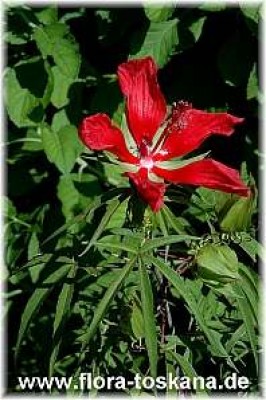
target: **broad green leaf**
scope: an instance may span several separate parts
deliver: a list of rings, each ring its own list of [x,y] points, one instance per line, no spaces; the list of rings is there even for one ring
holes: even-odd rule
[[[149,56],[153,57],[157,65],[161,68],[167,63],[170,57],[173,53],[174,49],[178,42],[177,31],[177,18],[172,20],[158,23],[152,22],[147,32],[143,43],[139,51],[130,56],[133,58],[139,58]]]
[[[70,121],[68,117],[65,109],[61,109],[61,110],[55,113],[53,117],[51,127],[54,132],[58,131],[65,126],[70,125]]]
[[[43,303],[45,299],[53,288],[55,283],[61,280],[68,272],[70,268],[70,265],[63,265],[47,277],[40,285],[44,287],[36,288],[32,295],[28,301],[26,306],[24,309],[21,319],[18,335],[15,352],[15,357],[17,358],[20,347],[23,339],[27,331],[31,321],[34,316],[38,311],[40,307]]]
[[[174,287],[187,304],[197,322],[199,326],[206,336],[211,346],[211,351],[215,354],[221,357],[227,357],[229,363],[230,361],[229,356],[224,347],[220,341],[218,333],[213,330],[209,329],[205,323],[203,315],[199,312],[199,307],[193,295],[187,286],[184,285],[184,280],[172,269],[168,265],[158,258],[155,258],[149,255],[149,259],[155,267],[159,269],[159,270]]]
[[[64,174],[69,173],[72,169],[74,165],[76,160],[82,149],[78,137],[77,129],[74,125],[70,125],[62,128],[56,133],[47,126],[43,126],[42,131],[42,139],[44,150],[50,162],[54,163],[60,171]]]
[[[9,67],[5,75],[4,79],[5,95],[5,101],[7,110],[9,117],[14,124],[19,127],[35,126],[33,125],[37,124],[30,118],[30,114],[39,106],[40,102],[35,96],[31,94],[29,90],[21,87],[17,79],[15,69]]]
[[[45,6],[46,7],[34,9],[35,15],[39,21],[45,25],[49,25],[57,22],[58,17],[58,13],[57,6],[55,5],[50,5],[49,7]]]
[[[254,358],[256,369],[258,373],[258,362],[257,341],[257,336],[255,332],[254,322],[251,308],[250,307],[245,294],[242,289],[241,285],[236,285],[235,288],[236,291],[239,295],[236,299],[245,327],[250,343]]]
[[[255,62],[254,64],[248,80],[247,89],[247,99],[249,100],[254,98],[258,99],[259,95],[259,85],[257,71],[257,66]]]
[[[38,26],[35,30],[33,36],[33,38],[36,42],[37,46],[44,57],[46,57],[49,55],[53,55],[54,46],[57,40],[64,37],[67,33],[68,35],[69,30],[68,26],[62,23],[56,23],[45,27]]]
[[[54,60],[59,69],[63,75],[70,79],[76,79],[78,75],[81,61],[80,56],[78,50],[78,46],[74,43],[66,39],[59,39],[55,44],[53,51]]]
[[[99,324],[104,316],[114,297],[118,291],[123,282],[129,274],[134,266],[136,261],[136,257],[131,259],[121,271],[121,273],[114,280],[107,290],[100,302],[96,308],[93,318],[85,334],[82,339],[81,356],[95,333]]]
[[[150,375],[156,379],[157,373],[157,367],[158,357],[157,342],[156,323],[154,314],[155,310],[154,309],[152,288],[150,280],[147,271],[147,267],[140,259],[139,264],[140,282],[141,300],[141,304],[144,323],[145,341],[149,359],[150,367]]]
[[[61,73],[70,79],[75,80],[78,75],[81,61],[80,58],[78,46],[70,35],[69,32],[69,28],[65,24],[61,23],[56,23],[43,27],[38,27],[35,31],[33,37],[40,51],[44,57],[52,56]]]
[[[53,79],[50,67],[48,63],[39,57],[34,57],[17,63],[14,68],[8,68],[6,71],[4,83],[5,88],[6,106],[10,119],[19,127],[33,126],[42,120],[44,108],[49,104],[53,86]]]
[[[246,231],[250,228],[252,215],[255,207],[253,195],[248,197],[241,197],[236,200],[229,209],[220,222],[220,227],[222,231],[229,232],[239,232]]]
[[[54,320],[53,329],[53,334],[54,342],[53,340],[54,347],[50,358],[49,369],[49,376],[53,376],[54,367],[59,350],[63,337],[63,331],[65,323],[69,316],[71,304],[73,296],[74,290],[74,285],[73,280],[76,273],[76,268],[74,264],[70,269],[67,277],[70,281],[63,284],[63,286],[58,298]]]
[[[62,204],[62,212],[65,217],[67,222],[68,221],[75,216],[75,211],[78,207],[79,202],[80,198],[80,195],[76,188],[75,189],[74,183],[71,177],[71,175],[67,174],[69,175],[64,175],[60,176],[60,177],[57,189],[57,194]]]
[[[195,236],[185,235],[169,235],[171,236],[145,240],[147,241],[146,242],[142,247],[141,252],[144,253],[154,249],[158,247],[165,246],[165,245],[177,243],[184,242],[192,240],[198,240],[199,238]]]
[[[212,281],[222,283],[227,283],[235,280],[239,277],[238,272],[239,266],[238,259],[236,254],[229,246],[223,245],[210,244],[205,246],[199,250],[196,256],[196,261],[198,265],[198,274],[205,282]]]
[[[52,94],[51,99],[52,104],[57,108],[61,108],[69,103],[68,92],[69,88],[73,81],[72,79],[62,74],[58,66],[57,65],[52,67],[52,71],[54,80],[54,85]]]
[[[144,6],[144,10],[147,17],[150,21],[155,22],[161,22],[166,21],[171,17],[173,13],[175,8],[172,6],[159,6],[153,5],[155,6]]]

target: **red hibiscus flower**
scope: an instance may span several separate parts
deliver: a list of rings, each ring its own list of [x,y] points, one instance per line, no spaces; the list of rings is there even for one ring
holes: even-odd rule
[[[233,133],[235,124],[241,123],[244,119],[225,113],[209,113],[192,108],[190,104],[183,102],[174,105],[169,115],[164,97],[160,90],[157,80],[157,69],[152,57],[142,59],[134,60],[121,64],[118,69],[118,77],[121,89],[126,99],[126,117],[132,146],[119,128],[115,126],[107,115],[99,113],[92,116],[85,117],[80,125],[79,134],[81,139],[86,146],[94,150],[105,150],[115,155],[118,160],[128,168],[126,174],[133,183],[142,199],[150,205],[153,211],[158,211],[162,205],[167,182],[202,186],[244,196],[249,195],[249,190],[241,180],[237,171],[204,155],[188,159],[183,157],[197,149],[206,138],[213,134],[218,134],[229,136]]]

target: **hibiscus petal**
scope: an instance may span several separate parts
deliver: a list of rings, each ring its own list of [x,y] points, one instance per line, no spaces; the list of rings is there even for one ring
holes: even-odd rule
[[[148,203],[154,212],[158,211],[163,205],[163,201],[166,185],[163,183],[157,183],[152,181],[148,179],[147,169],[142,168],[136,173],[128,173],[126,174],[133,182],[141,198],[147,203]]]
[[[134,137],[137,144],[140,145],[143,139],[151,143],[154,136],[158,128],[165,118],[167,109],[165,100],[158,85],[157,76],[157,68],[151,56],[143,59],[134,60],[121,64],[118,68],[118,77],[121,89],[127,100],[127,118],[129,127],[131,132]]]
[[[250,190],[242,181],[238,171],[212,159],[205,159],[190,164],[182,168],[171,170],[167,170],[156,167],[153,168],[153,172],[159,176],[171,182],[181,184],[187,184],[201,186],[208,188],[219,190],[230,193],[235,193],[242,196],[249,196]]]
[[[190,106],[184,103],[179,104],[181,105],[177,105],[176,114],[173,115],[172,123],[169,124],[165,132],[167,135],[162,148],[163,158],[158,155],[160,159],[168,159],[186,154],[198,148],[206,138],[213,134],[219,134],[229,136],[234,132],[234,126],[239,123],[243,122],[244,118],[239,118],[227,113],[208,113],[200,110],[194,109]]]
[[[131,163],[135,163],[139,160],[131,153],[130,153],[126,146],[125,140],[121,130],[113,125],[110,119],[106,114],[101,114],[100,113],[84,118],[80,125],[79,130],[79,135],[84,144],[89,148],[93,150],[106,150],[112,153],[117,156],[120,161]]]

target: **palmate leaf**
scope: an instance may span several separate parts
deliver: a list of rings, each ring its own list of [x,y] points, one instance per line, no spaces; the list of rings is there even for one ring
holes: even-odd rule
[[[149,360],[150,366],[150,373],[152,377],[156,378],[157,372],[158,353],[157,346],[156,321],[155,323],[154,311],[153,296],[151,284],[148,274],[146,265],[140,260],[139,261],[140,285],[141,297],[141,301],[142,311],[144,323],[145,341],[148,353]]]
[[[224,347],[219,339],[219,335],[216,331],[209,329],[205,322],[203,315],[200,313],[198,305],[193,295],[189,289],[189,287],[184,285],[184,280],[172,269],[165,263],[161,259],[148,256],[150,261],[167,279],[174,287],[187,304],[202,331],[203,331],[209,342],[211,346],[211,350],[214,355],[221,357],[226,357],[229,363],[232,365],[229,355],[226,351]]]
[[[140,58],[144,57],[149,56],[153,57],[157,65],[161,68],[167,63],[174,50],[174,49],[178,42],[177,31],[177,18],[172,20],[166,21],[158,23],[152,22],[147,32],[143,43],[139,51],[129,58]]]
[[[22,315],[20,324],[16,346],[15,351],[15,358],[17,358],[22,341],[27,331],[29,326],[32,319],[38,311],[43,302],[53,288],[55,283],[61,280],[68,273],[71,266],[69,265],[63,265],[56,270],[52,273],[42,282],[41,287],[36,289],[28,301]]]
[[[107,290],[104,295],[100,302],[96,308],[93,318],[88,328],[82,338],[82,345],[80,354],[82,359],[83,353],[97,329],[99,324],[102,320],[102,319],[116,294],[123,282],[130,273],[136,262],[138,256],[134,256],[126,265],[116,277]]]

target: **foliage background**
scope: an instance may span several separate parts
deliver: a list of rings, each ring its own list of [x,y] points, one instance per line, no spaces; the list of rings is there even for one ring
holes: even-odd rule
[[[132,351],[131,342],[143,336],[152,341],[155,335],[146,331],[143,315],[156,315],[155,330],[159,339],[161,321],[158,310],[164,300],[170,308],[173,321],[159,353],[158,371],[160,375],[173,370],[181,375],[214,375],[221,379],[236,369],[251,380],[251,391],[258,391],[258,329],[256,313],[258,299],[257,248],[256,237],[241,246],[230,244],[242,266],[246,291],[239,304],[236,295],[227,295],[223,285],[218,292],[199,277],[187,272],[179,280],[185,289],[183,297],[174,284],[170,288],[164,283],[167,296],[165,300],[150,270],[142,284],[151,281],[153,302],[144,304],[137,269],[130,273],[103,314],[99,313],[99,320],[90,337],[92,345],[88,346],[86,333],[101,299],[114,280],[119,276],[127,258],[132,261],[131,249],[127,254],[123,236],[115,228],[127,228],[127,201],[110,189],[129,186],[128,182],[108,160],[85,149],[78,138],[77,128],[83,116],[99,112],[106,112],[117,124],[121,124],[124,107],[116,76],[117,66],[126,59],[152,55],[159,66],[159,82],[168,103],[180,100],[192,102],[195,107],[212,111],[226,111],[246,119],[231,138],[213,136],[203,146],[211,150],[213,158],[239,169],[246,169],[246,177],[252,175],[253,185],[258,186],[258,103],[260,99],[258,55],[259,4],[231,6],[227,4],[162,7],[155,8],[141,4],[132,7],[80,6],[70,7],[52,3],[41,8],[27,3],[5,9],[5,25],[6,67],[4,77],[6,116],[6,164],[7,184],[5,202],[5,233],[7,277],[6,310],[8,317],[8,392],[20,391],[16,376],[74,375],[79,368],[97,374],[130,376],[139,371],[145,375],[155,364],[152,346],[147,344],[148,350]],[[183,188],[177,194],[182,201],[169,203],[170,219],[162,216],[153,223],[154,236],[169,238],[178,254],[189,254],[187,242],[176,244],[171,235],[195,235],[199,238],[209,230],[206,220],[214,218],[215,225],[220,223],[216,192]],[[257,210],[255,205],[249,225],[240,221],[240,230],[258,229]],[[108,235],[116,242],[118,257],[113,256],[114,248],[108,250]],[[67,228],[46,242],[44,241],[61,227]],[[163,260],[155,244],[152,249],[159,260]],[[216,338],[210,345],[203,333]],[[81,256],[86,240],[91,247]],[[102,247],[96,244],[103,236],[107,237]],[[192,304],[186,297],[188,292],[192,297]]]

